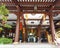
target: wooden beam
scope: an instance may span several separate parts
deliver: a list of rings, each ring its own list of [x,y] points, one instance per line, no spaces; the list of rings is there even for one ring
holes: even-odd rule
[[[12,2],[1,2],[0,0],[1,3],[0,4],[3,3],[7,5],[36,5],[34,4],[39,5],[45,5],[49,6],[53,4],[53,2],[34,2],[36,3],[30,2],[19,2],[19,4],[17,0],[12,0]],[[56,5],[60,5],[60,3],[58,2],[60,2],[59,0]]]
[[[50,5],[49,9],[50,7],[49,12],[50,12],[54,9],[56,4],[57,4],[59,0],[55,0],[55,2],[51,5]]]
[[[22,8],[24,10],[34,10],[34,6],[32,7],[33,6],[29,6],[25,5],[27,6],[20,6],[20,8]],[[6,7],[10,10],[17,10],[16,5],[12,5],[14,4],[10,5],[6,5]],[[38,9],[36,10],[44,10],[49,9],[49,6],[45,7],[47,6],[42,6],[44,7],[40,6],[36,8]],[[53,10],[60,10],[60,6],[55,6]],[[51,6],[50,5],[50,7],[51,7]]]
[[[19,6],[20,11],[19,9],[20,13],[22,10],[22,9],[18,3],[18,1],[16,0],[12,0],[13,3],[15,3],[15,5]]]
[[[6,21],[16,21],[16,19],[9,19]],[[28,19],[28,21],[31,20],[35,20],[33,21],[38,20],[42,20],[40,19]],[[54,20],[54,22],[59,22],[60,20]],[[2,21],[1,18],[0,21]],[[48,20],[50,19],[45,19]],[[21,18],[20,20],[22,20]],[[25,18],[24,20],[26,20]]]
[[[7,1],[4,2],[0,1],[0,3],[9,4],[10,3],[11,4],[15,4],[16,2],[16,5],[36,5],[34,4],[39,5],[52,5],[54,3],[52,2],[19,2],[16,0],[12,0],[12,2],[5,2]]]
[[[52,5],[54,3],[52,2],[20,2],[17,4],[22,5],[36,5],[34,4],[39,5]]]
[[[26,25],[26,27],[38,27],[40,25]],[[43,25],[40,27],[49,27],[51,25]],[[55,27],[58,26],[56,27],[60,27],[60,25],[55,25]]]
[[[33,20],[42,20],[40,19],[29,19],[26,21]],[[50,19],[45,19],[48,20]],[[26,20],[26,19],[25,18],[25,20]]]
[[[21,8],[24,10],[34,10],[34,7],[29,7],[25,6],[27,7],[22,6]],[[43,10],[50,9],[48,7],[38,7],[37,10]],[[52,10],[60,10],[60,7],[56,7]]]
[[[16,0],[12,0],[12,3],[15,3],[15,5],[18,5],[18,1]]]
[[[53,2],[18,2],[17,0],[13,0],[8,2],[4,1],[5,2],[0,1],[0,3],[9,4],[15,4],[15,1],[17,6],[17,4],[22,5],[36,5],[34,4],[39,5],[48,5],[48,6],[53,4]],[[58,2],[54,4],[58,5],[56,4],[60,5],[60,0],[57,0]]]
[[[56,6],[60,1],[60,0],[55,0],[55,3],[54,1],[53,6]]]
[[[32,13],[30,14],[35,13],[48,13],[44,11],[46,10],[44,10],[42,12],[42,10],[34,12],[33,10],[24,10],[23,13]]]
[[[7,6],[5,7],[9,10],[17,10],[16,6]]]
[[[28,13],[32,13],[30,14],[35,13],[44,13],[42,14],[46,13],[48,16],[49,13],[44,10],[40,10],[35,12],[32,10],[25,10],[24,9],[23,14]],[[59,15],[60,11],[60,10],[56,10],[52,11],[53,15],[55,13],[58,13]]]

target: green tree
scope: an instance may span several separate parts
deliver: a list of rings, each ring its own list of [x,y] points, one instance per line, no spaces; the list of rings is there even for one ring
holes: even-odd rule
[[[2,17],[2,23],[1,23],[3,27],[5,27],[5,28],[12,28],[12,26],[7,24],[7,18],[9,13],[9,11],[4,4],[0,5],[0,15]],[[2,30],[2,28],[0,28],[0,30]],[[4,28],[3,28],[4,29]]]
[[[9,14],[9,11],[3,3],[0,7],[0,15],[4,15],[5,16]]]

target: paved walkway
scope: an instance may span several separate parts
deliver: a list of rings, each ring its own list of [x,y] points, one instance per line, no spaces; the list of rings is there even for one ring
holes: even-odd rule
[[[43,43],[45,44],[41,43],[43,44],[37,43],[20,43],[22,44],[13,45],[15,44],[11,44],[7,45],[9,44],[5,45],[0,45],[0,48],[60,48],[60,47],[54,46],[56,45],[51,44]]]

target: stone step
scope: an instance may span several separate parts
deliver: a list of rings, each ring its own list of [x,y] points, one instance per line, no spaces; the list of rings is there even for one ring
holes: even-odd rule
[[[41,43],[42,44],[38,43],[22,43],[18,44],[14,45],[16,44],[12,44],[0,45],[0,48],[57,48],[57,46],[53,44]]]

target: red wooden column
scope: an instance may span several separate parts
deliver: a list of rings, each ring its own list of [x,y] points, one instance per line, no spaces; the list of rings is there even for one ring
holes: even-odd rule
[[[23,42],[27,41],[26,40],[26,29],[27,28],[23,27]]]
[[[40,42],[41,34],[41,27],[39,25],[38,29],[38,33],[37,34],[38,38],[38,42]]]
[[[15,38],[15,42],[18,42],[19,40],[19,29],[20,25],[19,27],[20,23],[20,16],[17,16],[16,27],[16,33]]]
[[[55,26],[54,25],[52,13],[50,14],[49,15],[50,27],[52,35],[52,42],[54,42],[55,38]]]
[[[23,42],[26,42],[27,37],[26,26],[25,20],[23,15],[22,14],[23,24],[24,24],[23,29],[23,33],[22,34],[23,38]]]
[[[37,35],[40,39],[40,27],[38,27],[38,31]]]
[[[19,39],[20,31],[19,33],[20,27],[20,10],[19,6],[16,6],[17,8],[18,13],[17,11],[17,16],[16,27],[15,38],[14,42],[17,43],[18,43]]]

